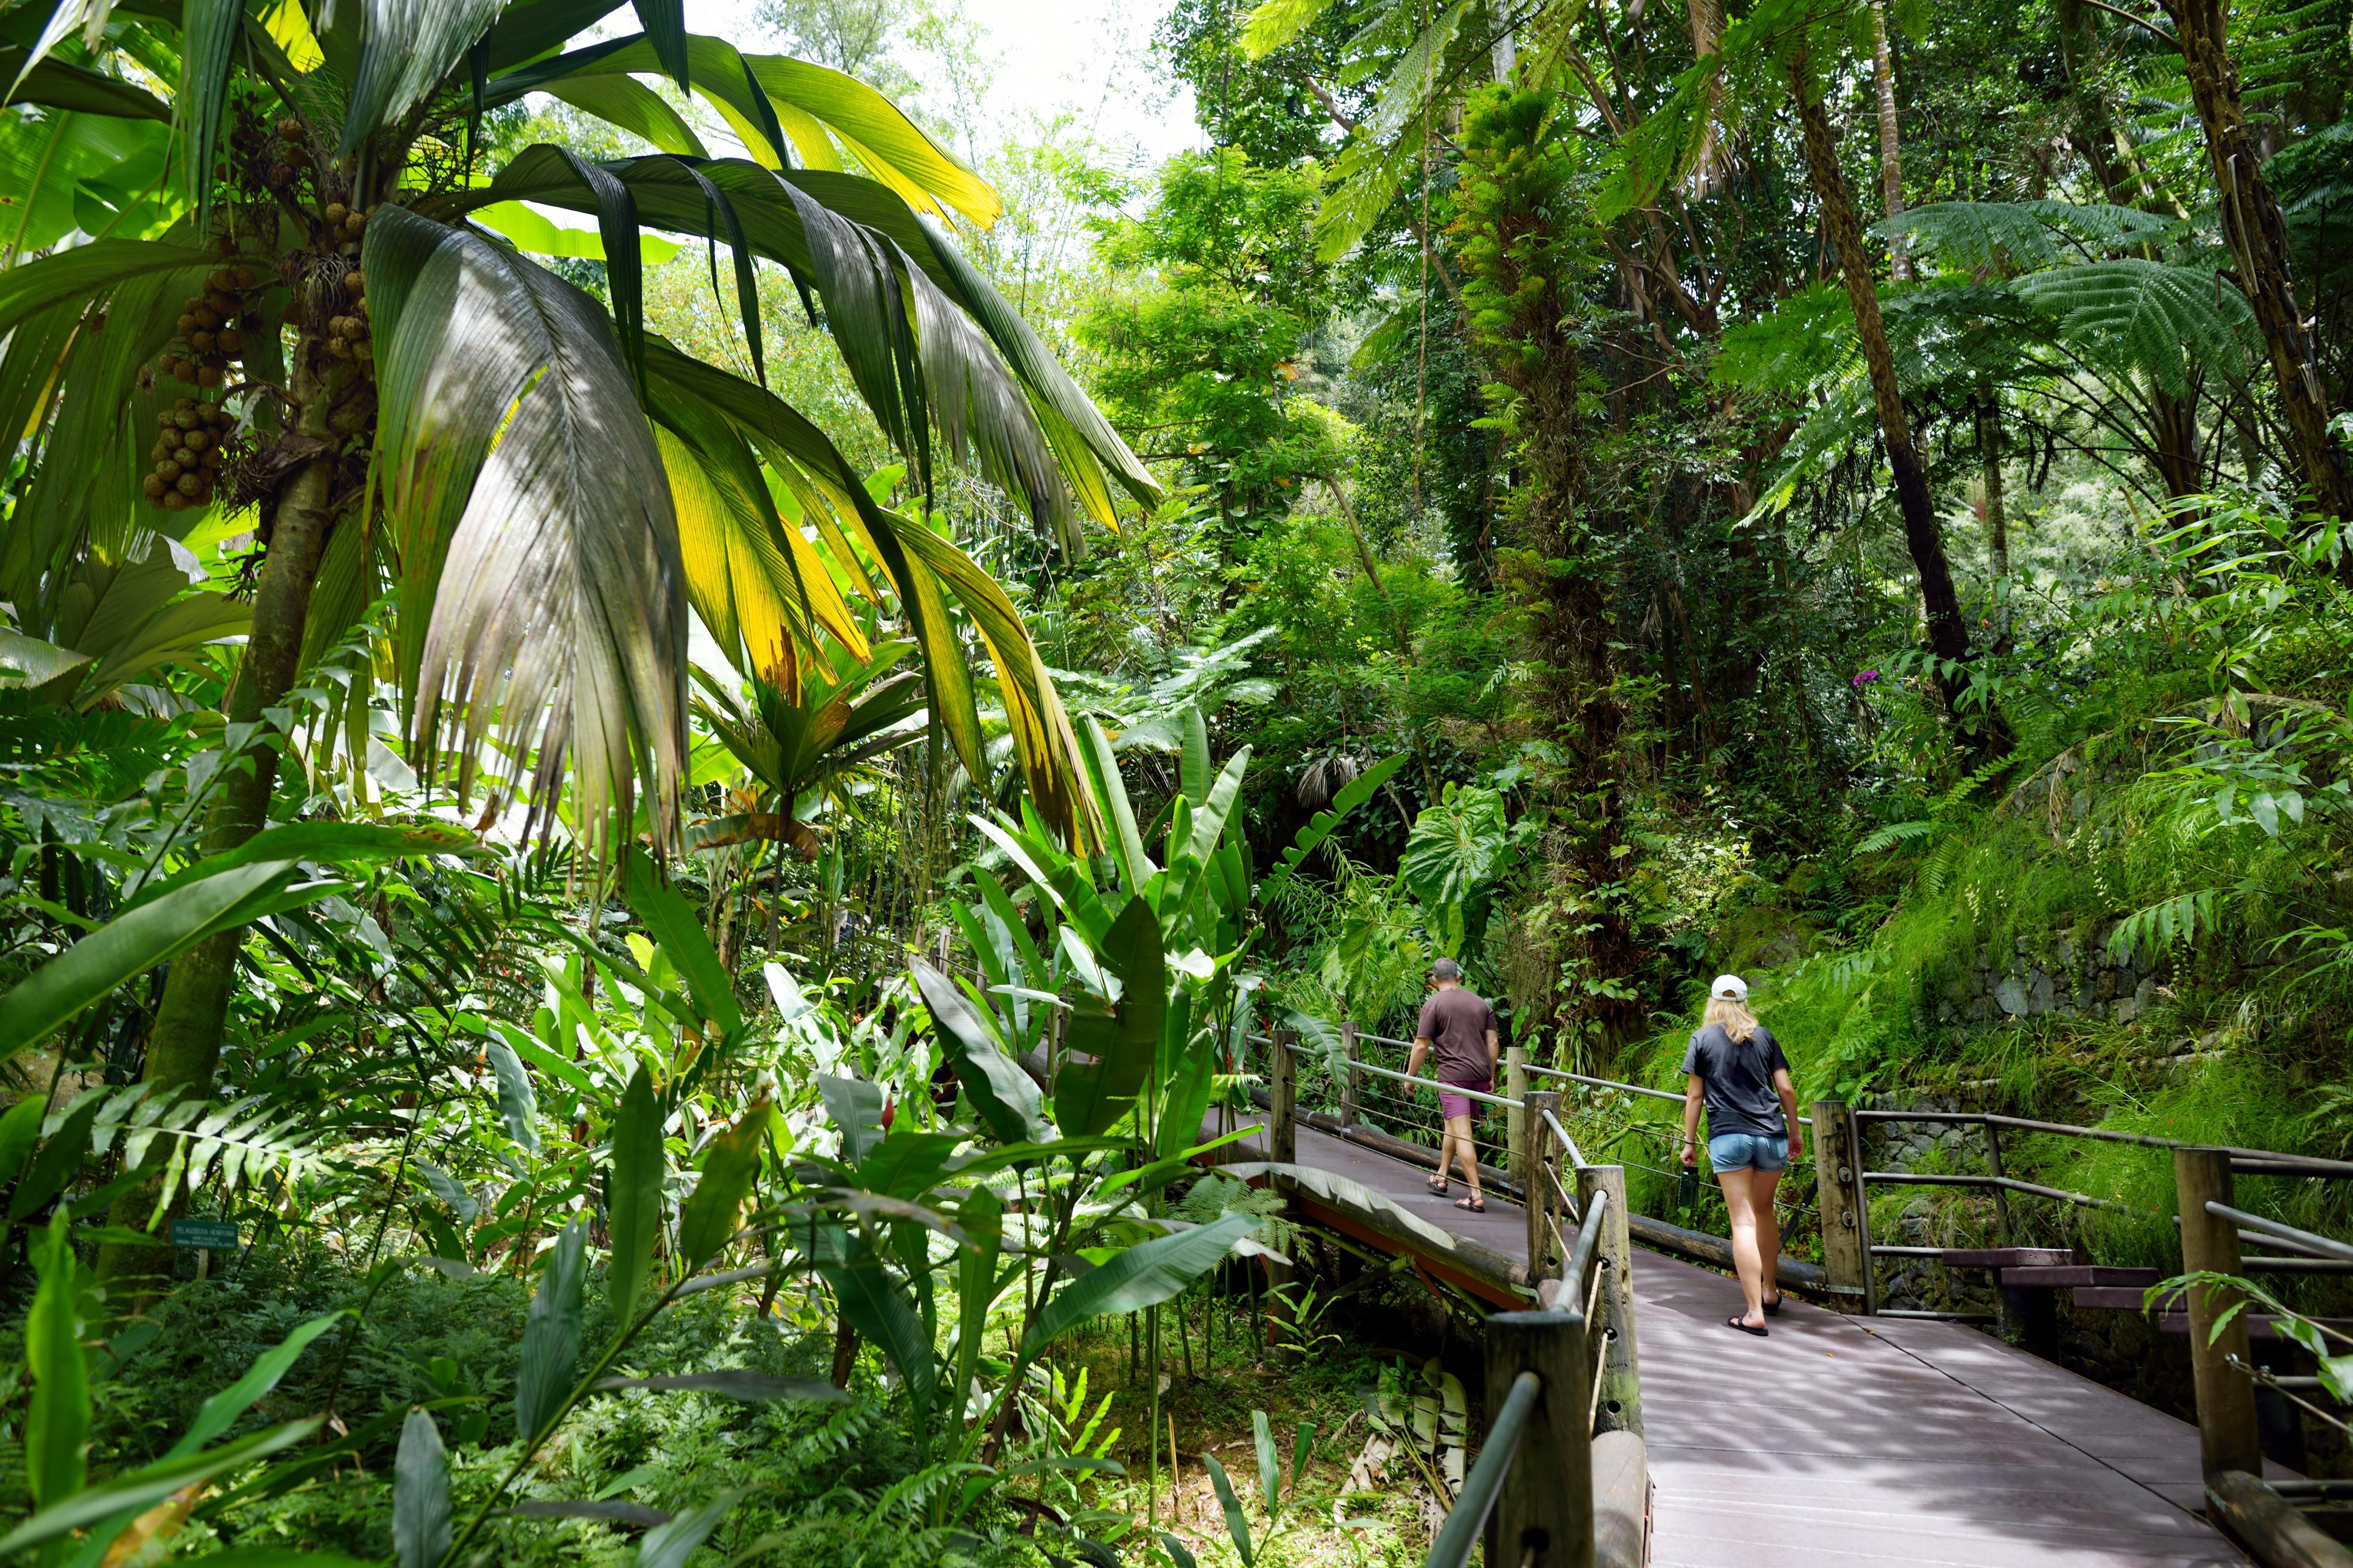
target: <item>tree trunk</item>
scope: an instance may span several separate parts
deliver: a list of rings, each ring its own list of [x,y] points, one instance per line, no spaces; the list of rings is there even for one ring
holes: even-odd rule
[[[297,673],[311,594],[336,508],[334,450],[317,434],[295,437],[321,451],[290,475],[281,489],[255,597],[249,638],[227,708],[231,724],[259,723],[266,710],[281,703]],[[144,1079],[155,1087],[155,1102],[209,1095],[218,1062],[245,927],[210,936],[173,963],[148,1043]],[[279,769],[279,752],[265,743],[250,752],[251,768],[229,763],[209,817],[204,847],[212,854],[236,847],[264,827]],[[109,1242],[101,1248],[98,1273],[123,1310],[170,1284],[174,1250],[167,1238],[140,1245]],[[160,1173],[171,1156],[173,1139],[158,1139],[149,1153],[147,1181],[117,1200],[109,1217],[115,1226],[144,1231],[155,1211]],[[315,423],[324,426],[327,397],[316,399]]]
[[[1852,309],[1859,342],[1864,355],[1909,552],[1918,572],[1930,648],[1948,667],[1968,658],[1968,639],[1928,487],[1910,435],[1858,217],[1839,163],[1829,118],[1819,98],[1813,95],[1803,55],[1790,61],[1788,84],[1799,109],[1809,174]],[[1940,669],[1938,679],[1950,701],[1959,684],[1949,669]]]
[[[1703,144],[1693,163],[1687,184],[1694,200],[1714,195],[1724,181],[1724,156],[1716,119],[1721,86],[1711,81],[1703,110],[1704,126]],[[1689,26],[1695,59],[1717,53],[1723,26],[1722,0],[1686,0]]]
[[[2201,470],[2202,442],[2195,398],[2176,398],[2157,388],[2151,392],[2152,416],[2149,433],[2152,441],[2155,465],[2169,498],[2177,500],[2203,493],[2207,488]]]
[[[2277,383],[2295,467],[2320,510],[2335,519],[2353,519],[2353,476],[2328,429],[2330,414],[2309,329],[2295,295],[2281,208],[2261,174],[2262,155],[2247,125],[2234,67],[2228,55],[2226,24],[2221,0],[2165,0],[2205,136],[2217,186],[2223,235],[2264,339]]]
[[[2001,461],[2001,432],[1999,398],[1989,384],[1980,383],[1974,409],[1984,500],[1984,518],[1996,576],[2007,577],[2010,570]]]
[[[1899,121],[1894,89],[1894,70],[1884,0],[1871,0],[1869,15],[1873,50],[1880,152],[1880,171],[1886,216],[1892,218],[1905,211],[1900,160]],[[1915,277],[1906,238],[1896,237],[1890,244],[1891,275],[1895,281],[1909,281]]]

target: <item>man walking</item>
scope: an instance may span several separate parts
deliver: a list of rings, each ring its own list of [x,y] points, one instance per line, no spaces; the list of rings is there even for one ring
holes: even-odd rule
[[[1435,1052],[1435,1075],[1441,1085],[1491,1093],[1499,1050],[1496,1016],[1488,1003],[1461,984],[1461,969],[1453,960],[1440,957],[1430,967],[1435,990],[1423,1005],[1407,1068],[1409,1076],[1417,1075],[1424,1060]],[[1442,1195],[1449,1191],[1448,1172],[1458,1153],[1471,1191],[1455,1206],[1474,1213],[1485,1212],[1472,1126],[1477,1114],[1477,1101],[1441,1087],[1440,1101],[1445,1127],[1437,1174],[1428,1184],[1431,1192]]]

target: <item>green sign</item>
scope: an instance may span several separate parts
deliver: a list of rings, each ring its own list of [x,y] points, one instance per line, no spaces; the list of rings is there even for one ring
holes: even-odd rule
[[[172,1226],[172,1241],[176,1247],[234,1251],[240,1244],[236,1225],[227,1222],[195,1220],[175,1220]]]

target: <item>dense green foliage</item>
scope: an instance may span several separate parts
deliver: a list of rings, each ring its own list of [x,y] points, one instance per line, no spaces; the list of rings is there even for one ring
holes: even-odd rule
[[[1418,6],[1367,0],[1169,6],[1156,58],[1195,102],[1206,147],[1138,172],[1059,121],[1006,132],[976,118],[985,70],[955,9],[884,0],[776,0],[758,10],[791,53],[743,53],[647,0],[635,35],[599,0],[440,7],[20,1],[0,7],[0,1556],[86,1568],[166,1559],[836,1563],[1416,1561],[1472,1422],[1458,1374],[1402,1356],[1477,1307],[1198,1165],[1255,1083],[1258,1031],[1296,1031],[1303,1106],[1339,1110],[1338,1021],[1407,1035],[1432,957],[1461,959],[1530,1061],[1672,1086],[1708,976],[1743,973],[1809,1099],[1920,1095],[2135,1132],[2353,1158],[2353,649],[2348,57],[2343,7],[2168,0],[2164,26],[2072,0],[1932,10],[1845,0]],[[2169,1265],[2170,1180],[2146,1149],[2020,1136],[2010,1167],[2104,1204],[2013,1205],[2016,1235]],[[1598,1093],[1569,1112],[1654,1213],[1675,1203],[1666,1110]],[[1979,1196],[1883,1195],[1883,1234],[1978,1242],[2000,1223]],[[2349,1218],[2321,1184],[2249,1180],[2246,1201],[2319,1229]],[[1426,1142],[1425,1106],[1393,1094],[1370,1119]],[[2342,1307],[2326,1277],[2292,1281],[2300,1308]],[[1814,1246],[1801,1172],[1789,1237]]]

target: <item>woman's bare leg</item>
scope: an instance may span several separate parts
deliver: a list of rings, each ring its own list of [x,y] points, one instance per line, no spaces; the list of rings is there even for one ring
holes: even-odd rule
[[[1742,1321],[1751,1327],[1763,1327],[1763,1270],[1757,1209],[1752,1182],[1759,1173],[1746,1168],[1717,1173],[1730,1218],[1732,1251],[1746,1305]]]
[[[1768,1297],[1778,1303],[1780,1294],[1778,1283],[1778,1261],[1780,1237],[1775,1193],[1783,1172],[1749,1171],[1760,1265],[1758,1277],[1761,1300]]]

